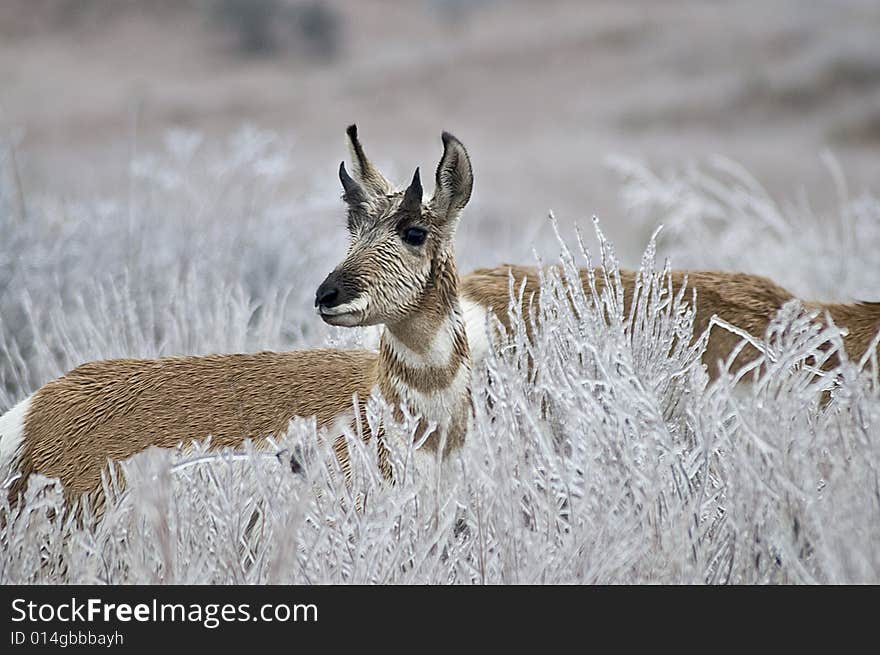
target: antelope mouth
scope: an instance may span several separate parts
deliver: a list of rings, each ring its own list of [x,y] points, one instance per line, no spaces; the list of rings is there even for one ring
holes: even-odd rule
[[[369,302],[368,297],[362,294],[356,298],[348,302],[337,304],[330,304],[321,302],[317,303],[317,311],[326,324],[337,326],[353,327],[363,325],[366,318],[367,307]]]
[[[318,312],[324,322],[330,325],[336,326],[353,327],[361,325],[363,320],[363,312],[360,310],[350,309],[342,307],[326,307],[322,306],[318,308]]]

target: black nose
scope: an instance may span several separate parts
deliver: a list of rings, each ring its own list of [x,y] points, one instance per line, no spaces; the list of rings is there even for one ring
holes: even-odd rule
[[[339,296],[340,298],[339,290],[334,281],[327,280],[320,285],[316,293],[315,306],[332,307],[340,303]]]

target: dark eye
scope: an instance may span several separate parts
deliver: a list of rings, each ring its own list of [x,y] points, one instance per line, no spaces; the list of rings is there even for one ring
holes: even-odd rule
[[[424,244],[427,236],[427,230],[417,227],[410,227],[403,231],[402,238],[404,242],[410,245],[417,246]]]

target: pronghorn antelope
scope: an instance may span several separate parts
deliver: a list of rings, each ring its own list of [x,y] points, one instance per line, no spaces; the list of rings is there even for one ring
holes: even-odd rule
[[[536,268],[506,265],[476,271],[458,281],[453,254],[453,241],[460,214],[469,199],[474,180],[466,148],[450,134],[443,133],[444,152],[437,169],[435,195],[425,203],[418,168],[408,188],[399,191],[368,161],[353,125],[347,131],[354,175],[339,165],[352,241],[347,257],[318,288],[315,305],[328,324],[347,326],[384,325],[378,353],[355,350],[324,350],[133,360],[110,360],[86,364],[49,383],[0,417],[0,465],[10,465],[20,473],[9,492],[15,498],[35,471],[61,480],[69,497],[98,490],[107,460],[120,461],[151,446],[169,447],[211,435],[213,447],[238,446],[247,438],[258,440],[283,432],[293,416],[315,417],[319,426],[330,426],[341,417],[354,418],[353,395],[359,399],[358,412],[375,386],[392,405],[422,417],[418,437],[424,438],[423,454],[454,450],[463,442],[469,417],[471,360],[479,361],[493,344],[485,316],[491,312],[508,328],[509,277],[512,273],[517,290],[524,278],[523,311],[539,291]],[[715,315],[760,338],[774,315],[793,295],[766,278],[740,273],[688,271],[687,282],[697,292],[695,333],[703,332]],[[880,327],[880,303],[827,304],[806,302],[806,308],[829,312],[836,324],[849,329],[843,343],[851,359],[862,356]],[[715,328],[702,359],[713,376],[717,360],[726,358],[741,341],[737,335]],[[621,270],[625,306],[631,305],[636,273]],[[754,358],[758,353],[749,345],[736,357],[735,368]],[[674,289],[683,285],[685,271],[672,272]],[[601,292],[602,275],[595,278]]]
[[[213,447],[236,447],[246,439],[261,440],[284,432],[293,416],[315,417],[319,426],[331,426],[342,417],[355,420],[354,395],[361,410],[375,385],[401,416],[401,404],[420,419],[417,437],[422,458],[454,450],[462,443],[470,413],[470,361],[452,245],[460,213],[471,196],[472,168],[465,148],[454,136],[443,132],[443,155],[437,168],[435,194],[425,202],[418,168],[406,190],[398,190],[367,160],[353,124],[347,129],[354,176],[339,165],[351,242],[346,258],[317,289],[315,304],[325,323],[343,326],[385,324],[378,353],[359,350],[319,350],[99,361],[85,364],[44,386],[0,417],[0,461],[19,473],[8,492],[14,501],[33,472],[61,479],[68,501],[94,491],[100,499],[101,475],[109,460],[121,461],[151,446],[171,448],[211,435]],[[386,458],[382,472],[390,475]]]
[[[671,272],[673,292],[677,292],[683,284],[696,291],[694,331],[695,338],[710,326],[713,315],[745,331],[760,340],[774,316],[794,295],[768,278],[752,274],[715,271],[691,271],[675,270]],[[460,287],[462,296],[475,306],[492,311],[506,330],[510,328],[508,309],[510,298],[509,277],[513,277],[514,287],[518,292],[525,279],[522,301],[523,316],[528,316],[529,306],[540,293],[537,268],[503,264],[494,268],[479,269],[463,277]],[[817,320],[823,321],[826,311],[838,327],[845,327],[847,331],[843,337],[844,347],[849,358],[856,361],[865,354],[880,329],[880,302],[828,303],[803,301],[804,310],[818,312]],[[702,359],[712,379],[718,376],[717,362],[726,359],[742,341],[740,336],[719,327],[713,327]],[[629,312],[635,286],[636,272],[621,269],[621,283],[624,293],[624,309]],[[730,370],[737,370],[760,355],[754,346],[746,344],[733,361]],[[596,271],[595,280],[597,291],[602,292],[605,280],[600,271]],[[579,270],[581,285],[588,289],[588,270]],[[837,360],[833,356],[828,363],[833,366]]]

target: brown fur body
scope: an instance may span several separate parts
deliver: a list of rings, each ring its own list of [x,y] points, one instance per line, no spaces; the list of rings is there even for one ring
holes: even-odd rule
[[[151,446],[172,448],[211,435],[213,447],[238,446],[246,439],[258,440],[283,433],[294,416],[315,417],[319,426],[327,426],[348,409],[354,416],[353,395],[365,402],[376,380],[377,354],[366,351],[314,350],[281,353],[267,352],[252,354],[109,360],[85,364],[40,388],[34,395],[25,422],[25,432],[19,480],[12,490],[13,496],[24,487],[31,472],[59,478],[69,496],[100,489],[101,473],[108,460],[121,461]]]
[[[671,272],[673,291],[678,292],[687,276],[687,288],[696,290],[696,311],[694,335],[698,336],[708,327],[714,315],[744,330],[758,339],[762,338],[770,321],[784,304],[795,297],[792,293],[765,277],[743,273],[675,270]],[[509,272],[514,276],[514,289],[518,292],[524,278],[526,283],[522,301],[524,316],[529,310],[529,304],[540,294],[537,268],[503,264],[499,267],[479,269],[462,279],[461,294],[491,309],[505,327],[510,328],[508,313],[509,293]],[[844,338],[845,349],[850,359],[858,359],[864,354],[880,328],[880,303],[825,304],[817,302],[804,302],[805,309],[819,311],[821,320],[827,310],[838,327],[847,327],[848,333]],[[741,337],[716,325],[711,331],[703,359],[713,379],[717,374],[717,361],[726,359],[741,342]],[[631,305],[636,276],[634,271],[620,270],[621,280],[624,291],[624,307],[627,312]],[[734,370],[755,359],[759,352],[751,345],[744,348],[733,362]],[[605,280],[598,269],[595,278],[597,290],[602,292]],[[588,289],[588,270],[580,269],[581,283]]]

